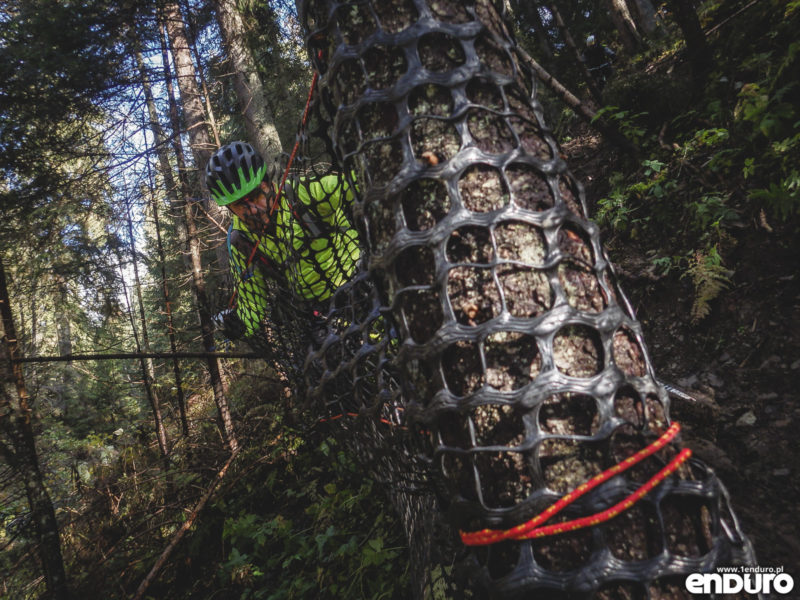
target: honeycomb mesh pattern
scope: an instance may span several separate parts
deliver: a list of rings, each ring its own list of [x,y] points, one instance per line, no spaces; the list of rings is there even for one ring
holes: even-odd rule
[[[359,237],[353,226],[352,208],[354,191],[351,180],[334,167],[326,127],[330,120],[321,110],[321,104],[316,97],[309,107],[308,120],[300,129],[298,143],[299,153],[286,172],[288,157],[284,156],[281,168],[274,168],[267,178],[274,190],[279,187],[285,172],[287,176],[279,201],[270,213],[263,208],[254,209],[243,218],[234,218],[228,242],[231,259],[235,310],[243,324],[247,343],[275,366],[294,390],[301,390],[303,364],[309,347],[320,342],[325,333],[325,315],[333,293],[355,273],[361,251]]]
[[[448,532],[439,518],[434,491],[429,478],[430,464],[409,428],[405,416],[405,403],[394,366],[398,347],[397,335],[367,271],[362,269],[352,281],[341,287],[333,297],[326,320],[327,334],[321,344],[310,351],[306,360],[304,393],[312,414],[331,424],[331,430],[339,442],[360,465],[366,474],[381,485],[384,493],[400,518],[409,541],[411,579],[415,597],[423,598],[425,585],[434,581],[441,590],[452,584],[443,569],[453,562],[456,545],[452,532]],[[453,597],[454,589],[446,597]]]
[[[491,1],[409,0],[354,1],[308,0],[297,2],[330,121],[327,131],[339,170],[359,182],[354,211],[364,234],[363,273],[337,291],[329,307],[324,342],[306,357],[304,378],[312,404],[337,423],[370,472],[386,483],[410,530],[413,574],[430,579],[420,584],[426,596],[588,598],[685,598],[684,575],[729,564],[754,564],[753,553],[731,510],[727,494],[712,470],[693,460],[634,507],[604,525],[535,541],[510,541],[475,550],[453,547],[454,529],[507,528],[533,517],[567,492],[652,442],[669,424],[669,398],[655,378],[640,327],[604,253],[597,226],[586,218],[581,185],[575,182],[543,122],[532,77],[519,65],[511,36]],[[674,443],[625,474],[618,475],[564,510],[564,520],[596,513],[625,498],[679,451]],[[434,494],[441,513],[431,516]]]
[[[223,292],[235,288],[236,311],[247,328],[246,343],[274,366],[312,420],[307,425],[330,424],[330,431],[370,477],[382,484],[385,494],[402,520],[411,548],[410,570],[416,597],[423,597],[425,586],[449,597],[459,594],[452,577],[456,539],[440,519],[428,474],[429,466],[404,422],[404,404],[392,366],[399,343],[389,312],[380,304],[374,284],[359,257],[365,250],[353,228],[352,197],[342,191],[358,189],[352,173],[345,173],[334,159],[330,136],[332,120],[316,91],[309,107],[309,121],[300,128],[299,151],[291,165],[285,190],[286,206],[272,221],[277,227],[267,229],[249,266],[247,262],[259,235],[231,235],[232,280]],[[337,219],[330,219],[330,196],[312,185],[314,201],[297,210],[296,182],[331,182],[324,187],[338,194]],[[267,215],[258,211],[245,222],[249,232],[257,232]],[[309,271],[308,253],[322,254],[331,260],[322,260]],[[277,183],[283,170],[274,169],[267,178]],[[309,297],[308,288],[322,290],[321,297]],[[336,236],[346,232],[344,243],[336,244]],[[265,247],[267,260],[261,258]],[[217,298],[220,309],[223,298]]]

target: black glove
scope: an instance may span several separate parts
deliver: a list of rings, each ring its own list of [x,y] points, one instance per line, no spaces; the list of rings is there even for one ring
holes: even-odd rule
[[[217,329],[223,333],[227,339],[233,340],[243,337],[246,331],[246,327],[237,314],[235,309],[225,309],[214,316],[213,320]]]

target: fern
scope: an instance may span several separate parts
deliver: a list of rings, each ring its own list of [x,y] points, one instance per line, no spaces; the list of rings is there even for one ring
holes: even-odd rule
[[[698,250],[690,259],[686,274],[691,277],[695,290],[695,296],[691,312],[691,323],[697,323],[708,315],[711,310],[710,303],[719,296],[721,292],[730,286],[733,272],[725,268],[716,247],[712,247],[708,252]]]

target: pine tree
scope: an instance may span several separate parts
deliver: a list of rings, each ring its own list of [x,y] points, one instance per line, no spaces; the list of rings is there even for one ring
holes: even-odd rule
[[[70,596],[61,550],[59,531],[54,508],[40,468],[34,432],[36,418],[31,408],[21,365],[12,361],[19,357],[17,336],[3,262],[0,258],[0,432],[4,435],[0,440],[0,455],[23,480],[31,517],[38,541],[38,553],[44,573],[48,594],[55,600],[68,600]]]
[[[248,138],[268,163],[281,153],[282,147],[274,122],[273,112],[267,101],[258,70],[251,51],[247,44],[245,26],[237,4],[234,0],[214,0],[219,25],[233,72],[233,84],[244,121]]]

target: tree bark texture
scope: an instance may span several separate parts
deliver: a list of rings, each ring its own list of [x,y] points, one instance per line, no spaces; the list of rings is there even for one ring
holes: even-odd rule
[[[45,579],[48,599],[67,600],[71,597],[65,572],[55,511],[41,472],[38,459],[33,428],[33,413],[30,407],[21,365],[13,360],[18,354],[18,342],[9,297],[4,266],[0,260],[0,429],[11,441],[11,448],[3,447],[2,453],[23,480],[37,541],[38,553]]]
[[[149,78],[141,54],[137,49],[135,56],[140,74],[148,112],[149,124],[154,140],[154,145],[158,162],[158,170],[161,174],[164,182],[165,192],[178,236],[178,247],[183,248],[188,247],[186,227],[181,214],[180,199],[169,158],[167,147],[167,140],[160,123]],[[173,321],[172,306],[166,274],[165,254],[162,242],[156,187],[153,186],[154,193],[151,204],[156,232],[157,249],[161,266],[161,285],[164,298],[170,348],[174,355],[177,351],[176,335]],[[176,401],[178,405],[183,435],[188,436],[188,425],[181,371],[178,359],[173,357],[173,370],[176,388]],[[182,252],[184,266],[189,267],[188,255]]]
[[[668,5],[673,12],[675,20],[682,32],[686,45],[687,56],[691,67],[694,93],[699,94],[702,90],[705,83],[705,76],[711,65],[711,54],[708,49],[704,33],[700,24],[698,16],[691,0],[669,0]]]
[[[214,138],[215,147],[219,149],[222,145],[219,135],[219,130],[212,105],[207,81],[202,68],[202,60],[197,48],[196,35],[191,21],[187,19],[185,30],[194,62],[197,66],[197,74],[205,103],[205,109],[209,128]],[[187,12],[190,10],[187,3],[184,3],[183,10]]]
[[[217,147],[211,141],[207,130],[206,116],[197,82],[197,78],[192,57],[184,20],[177,2],[169,2],[164,9],[164,19],[175,66],[175,75],[180,92],[186,128],[190,139],[190,145],[196,168],[201,171]]]
[[[244,23],[235,0],[216,0],[215,3],[219,25],[233,72],[233,85],[242,113],[248,138],[268,163],[274,160],[283,151],[274,120],[273,112],[267,101],[253,55],[246,43]]]
[[[602,104],[602,94],[581,56],[581,53],[557,7],[554,3],[550,5],[550,10],[553,17],[560,32],[572,54],[576,64],[581,71],[593,98],[598,104]]]
[[[656,15],[655,8],[651,0],[631,0],[631,4],[633,11],[636,15],[635,19],[639,30],[647,37],[651,37],[656,33],[657,27]]]
[[[604,0],[607,9],[610,17],[620,37],[620,40],[627,53],[632,55],[636,52],[641,43],[641,37],[638,32],[634,21],[624,0]]]
[[[169,2],[164,9],[163,20],[165,25],[175,66],[175,76],[180,93],[184,124],[189,140],[197,177],[196,184],[202,198],[205,209],[211,218],[218,223],[225,223],[226,216],[222,209],[210,199],[206,186],[204,173],[205,167],[216,148],[209,136],[205,110],[204,110],[184,20],[177,2]],[[209,237],[210,245],[215,249],[218,269],[222,272],[228,272],[228,256],[224,241],[214,228],[213,232]],[[173,135],[177,135],[183,129],[178,129]]]
[[[363,220],[369,274],[399,337],[394,371],[402,383],[406,424],[420,435],[432,466],[431,483],[436,487],[447,522],[464,531],[512,528],[535,516],[562,496],[647,445],[669,425],[669,398],[654,376],[639,325],[600,244],[598,227],[586,217],[582,187],[574,180],[542,118],[531,75],[520,64],[510,34],[490,0],[373,0],[368,2],[308,0],[299,6],[311,54],[321,75],[320,88],[333,118],[331,135],[341,170],[354,175],[360,189],[354,212]],[[718,479],[698,462],[662,482],[651,496],[608,522],[551,537],[508,541],[469,551],[461,565],[471,587],[495,598],[686,598],[682,575],[731,562],[753,562],[749,544],[741,537]],[[670,444],[655,457],[564,511],[569,519],[599,513],[638,487],[679,452],[679,444]]]
[[[201,332],[202,342],[205,352],[210,353],[214,350],[214,326],[212,320],[212,309],[208,294],[202,261],[201,248],[192,203],[187,200],[191,197],[191,190],[187,175],[186,163],[179,133],[181,131],[177,105],[169,71],[169,61],[165,59],[163,64],[168,93],[170,121],[172,129],[172,141],[182,196],[183,219],[187,234],[187,246],[186,251],[189,258],[191,278]],[[207,362],[209,376],[218,412],[222,434],[232,451],[239,449],[219,362],[217,358],[209,355]],[[162,49],[162,57],[166,54]]]

